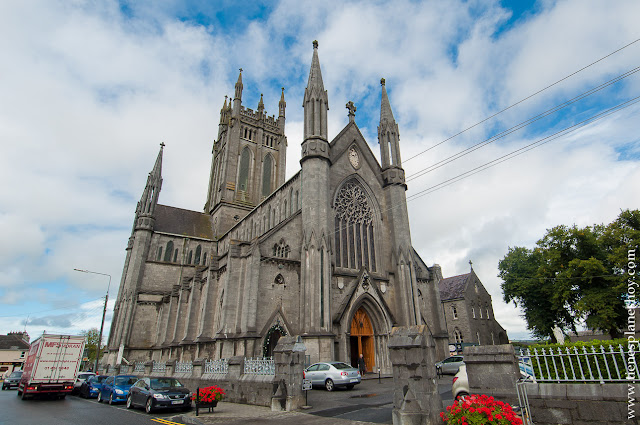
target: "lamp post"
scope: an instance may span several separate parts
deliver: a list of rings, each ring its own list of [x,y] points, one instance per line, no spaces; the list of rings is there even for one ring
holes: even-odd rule
[[[97,350],[95,363],[94,367],[94,371],[97,373],[101,349],[100,351],[101,346],[103,331],[106,312],[109,292],[111,279],[111,275],[109,274],[102,273],[74,268],[75,271],[86,273],[95,274],[101,275],[109,277],[109,281],[107,291],[105,297],[104,307],[103,309],[102,320],[99,334],[99,338],[97,344]]]

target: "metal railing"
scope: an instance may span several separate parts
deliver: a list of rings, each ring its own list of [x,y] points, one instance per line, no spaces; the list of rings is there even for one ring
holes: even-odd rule
[[[213,373],[228,374],[228,359],[217,359],[219,360],[205,361],[204,373]]]
[[[177,373],[191,373],[193,370],[193,366],[192,362],[176,362],[174,372]]]
[[[143,373],[145,372],[144,362],[136,362],[134,368],[134,372]]]
[[[155,362],[154,360],[152,368],[152,372],[165,372],[166,370],[166,362]]]
[[[130,371],[130,366],[128,365],[121,365],[120,368],[120,374],[128,374]]]
[[[258,358],[245,358],[244,363],[244,374],[265,375],[275,375],[275,363],[273,359],[269,357],[265,358],[260,357]]]
[[[538,382],[597,382],[601,383],[614,382],[640,382],[636,371],[636,376],[627,376],[628,361],[635,363],[635,353],[627,351],[619,344],[617,348],[612,345],[595,347],[570,347],[526,350],[520,350],[519,362],[520,369]]]

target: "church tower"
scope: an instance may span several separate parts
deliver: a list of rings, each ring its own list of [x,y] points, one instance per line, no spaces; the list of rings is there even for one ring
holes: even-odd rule
[[[332,253],[331,245],[332,235],[329,214],[330,197],[329,190],[330,146],[327,135],[328,96],[323,84],[318,54],[318,43],[314,40],[312,61],[308,81],[303,100],[304,116],[304,135],[302,144],[301,169],[301,178],[303,237],[301,252],[301,295],[300,321],[303,334],[326,333],[331,329],[330,300],[331,263]]]
[[[387,204],[393,206],[389,211],[390,224],[393,244],[392,249],[392,267],[396,267],[396,274],[400,288],[397,309],[399,314],[397,319],[405,326],[422,324],[416,277],[413,271],[413,260],[411,239],[406,198],[406,192],[405,174],[401,164],[399,141],[399,130],[391,109],[384,78],[380,80],[382,87],[380,121],[378,128],[378,136],[381,152],[381,163],[384,185],[384,192],[387,199]]]
[[[242,106],[243,81],[241,68],[235,87],[234,99],[227,104],[226,96],[220,113],[219,132],[213,146],[209,188],[204,211],[213,217],[214,235],[221,236],[243,218],[258,204],[266,198],[277,188],[284,183],[286,168],[286,154],[287,142],[284,132],[286,103],[284,99],[284,87],[280,98],[278,118],[267,116],[262,94],[256,111]]]
[[[135,313],[137,291],[143,278],[146,261],[148,256],[155,223],[155,211],[158,204],[158,199],[162,184],[162,163],[164,143],[160,143],[161,147],[154,166],[148,177],[146,185],[140,200],[137,205],[132,233],[129,239],[126,251],[125,263],[114,310],[108,344],[110,353],[129,343],[129,337],[130,323]]]

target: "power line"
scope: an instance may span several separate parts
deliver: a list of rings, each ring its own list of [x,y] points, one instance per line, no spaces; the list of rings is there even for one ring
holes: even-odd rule
[[[408,197],[407,203],[435,191],[482,171],[492,167],[522,154],[572,132],[593,122],[597,121],[622,110],[640,101],[640,95],[627,101],[608,109],[580,122],[534,142],[472,169],[458,175],[428,188]]]
[[[65,307],[61,307],[53,309],[48,310],[44,310],[36,312],[26,313],[21,313],[13,315],[8,315],[0,316],[0,318],[17,317],[25,316],[26,315],[30,316],[30,315],[43,313],[47,312],[67,309],[80,306],[94,301],[102,300],[102,298],[97,298],[99,299],[95,299],[89,300],[79,304],[70,305]]]
[[[548,89],[573,76],[599,62],[615,54],[639,41],[640,39],[636,39],[630,43],[587,65],[544,88],[532,94],[509,106],[461,131],[422,151],[405,160],[405,163],[417,157],[442,144],[479,125],[510,109],[519,104],[535,96]]]
[[[406,182],[413,180],[452,162],[472,152],[488,145],[517,131],[543,118],[561,110],[583,99],[640,71],[640,67],[636,67],[620,75],[585,92],[556,106],[497,134],[431,165],[408,176]]]

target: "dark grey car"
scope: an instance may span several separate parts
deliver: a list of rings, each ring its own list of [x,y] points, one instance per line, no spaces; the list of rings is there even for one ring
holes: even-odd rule
[[[361,382],[361,376],[359,370],[343,362],[321,362],[309,366],[305,371],[305,378],[311,380],[313,386],[324,386],[327,391],[332,391],[335,387],[339,387],[343,386],[350,389]]]
[[[164,377],[160,377],[142,378],[130,387],[128,396],[126,400],[126,407],[129,409],[140,406],[144,408],[147,413],[151,413],[157,409],[173,409],[180,408],[186,411],[191,408],[191,394],[189,390],[183,386],[181,382],[174,378]]]
[[[2,390],[9,389],[13,387],[17,388],[21,378],[23,372],[21,371],[15,371],[8,375],[3,381],[2,386]]]

